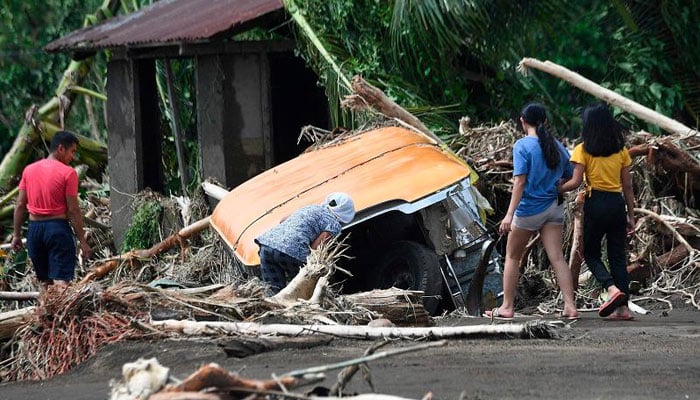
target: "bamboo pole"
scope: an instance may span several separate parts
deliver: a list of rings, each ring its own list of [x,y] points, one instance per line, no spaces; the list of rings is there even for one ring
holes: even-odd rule
[[[0,300],[20,301],[29,300],[36,300],[39,296],[39,292],[18,292],[4,291],[0,291]]]
[[[524,58],[520,61],[518,69],[524,73],[530,68],[541,70],[566,81],[572,85],[610,104],[614,105],[625,111],[635,115],[645,121],[658,126],[667,131],[679,135],[683,138],[690,136],[697,135],[698,131],[694,130],[675,120],[667,117],[651,109],[625,97],[609,89],[605,88],[586,78],[568,69],[550,61],[542,61],[532,58]]]

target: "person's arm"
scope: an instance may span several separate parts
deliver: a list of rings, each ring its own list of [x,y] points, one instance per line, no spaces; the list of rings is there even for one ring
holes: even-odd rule
[[[570,191],[579,187],[582,181],[584,172],[584,166],[578,163],[574,163],[574,167],[572,177],[567,181],[559,186],[558,189],[559,193],[562,193]]]
[[[71,224],[78,239],[80,247],[83,257],[90,258],[91,254],[91,250],[86,239],[83,227],[83,220],[82,213],[79,206],[78,198],[75,196],[66,196],[67,208],[67,216]]]
[[[511,231],[511,225],[514,213],[522,198],[524,191],[526,183],[527,175],[515,175],[514,178],[514,182],[510,201],[507,213],[506,214],[500,225],[499,230],[500,233],[504,234]]]
[[[634,209],[634,203],[635,201],[630,170],[630,166],[621,168],[621,180],[623,195],[626,203],[627,213],[627,233],[632,234],[635,228]]]
[[[27,196],[25,190],[19,190],[15,205],[13,217],[13,229],[12,246],[14,250],[19,250],[22,246],[21,228],[23,224],[26,217],[27,211],[27,205],[28,201]]]
[[[329,240],[332,236],[331,232],[324,231],[319,234],[319,236],[311,243],[310,248],[315,250],[316,249],[322,244]]]

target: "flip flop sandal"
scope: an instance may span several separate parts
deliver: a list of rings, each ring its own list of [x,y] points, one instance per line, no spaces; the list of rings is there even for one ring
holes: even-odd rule
[[[514,317],[506,317],[499,314],[498,308],[495,308],[490,311],[485,311],[482,316],[486,318],[490,318],[491,320],[512,321],[514,320]]]
[[[602,304],[599,310],[599,317],[606,317],[610,315],[620,306],[625,304],[627,300],[626,296],[623,292],[619,291],[612,296],[609,300]]]

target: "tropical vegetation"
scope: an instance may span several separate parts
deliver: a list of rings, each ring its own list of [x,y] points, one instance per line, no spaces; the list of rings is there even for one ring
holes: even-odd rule
[[[458,118],[469,115],[474,125],[512,118],[526,101],[541,100],[550,108],[552,126],[560,135],[576,135],[578,128],[577,116],[582,106],[595,99],[559,80],[538,72],[524,77],[516,68],[523,56],[556,62],[642,104],[697,129],[700,112],[700,77],[696,66],[700,64],[700,5],[682,0],[585,0],[577,1],[443,0],[437,1],[393,0],[284,0],[292,21],[262,34],[297,39],[298,53],[317,74],[328,95],[335,124],[352,127],[354,119],[339,108],[339,99],[349,91],[345,79],[360,74],[406,108],[415,113],[438,134],[445,136],[456,132]],[[83,18],[99,7],[103,0],[2,0],[0,11],[0,153],[6,153],[24,121],[25,113],[32,104],[41,104],[51,97],[69,61],[69,54],[46,54],[41,46],[82,26]],[[184,61],[173,65],[177,83],[177,100],[184,112],[179,122],[185,134],[188,159],[196,160],[195,115],[187,112],[193,110],[193,63]],[[106,142],[103,103],[87,96],[77,101],[67,126]],[[165,164],[175,193],[180,190],[167,97],[163,95]],[[100,52],[83,86],[95,92],[105,92],[107,52]],[[660,133],[658,129],[625,114],[620,116],[631,128]],[[122,1],[118,13],[128,13],[151,3],[151,0]],[[162,62],[158,66],[160,92],[164,91],[164,70]],[[198,179],[196,168],[190,171],[193,183]]]

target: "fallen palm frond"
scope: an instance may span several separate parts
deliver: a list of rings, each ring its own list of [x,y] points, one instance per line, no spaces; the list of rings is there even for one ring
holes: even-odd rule
[[[175,317],[197,319],[239,320],[245,317],[244,312],[252,310],[237,303],[235,297],[226,300],[204,297],[208,292],[183,293],[173,290],[164,290],[137,283],[123,282],[103,290],[95,283],[70,286],[64,291],[52,286],[43,300],[43,307],[37,308],[5,347],[2,380],[45,379],[65,371],[85,360],[103,346],[121,340],[138,338],[161,334],[148,326],[152,318]],[[268,311],[272,305],[262,299],[254,300],[247,299],[243,304],[254,303],[256,312]]]
[[[144,312],[130,307],[128,302],[90,285],[71,287],[63,291],[58,287],[51,287],[43,302],[44,307],[37,308],[27,324],[16,332],[13,340],[9,345],[14,348],[6,361],[2,380],[46,379],[66,371],[82,362],[97,351],[97,349],[107,344],[130,338],[142,337],[144,333],[132,325],[132,318],[145,319]]]

